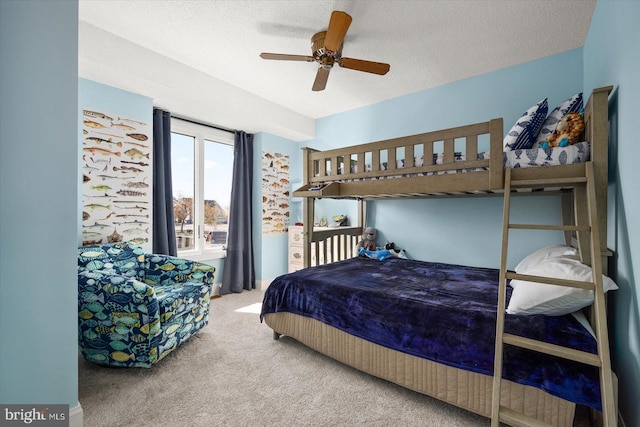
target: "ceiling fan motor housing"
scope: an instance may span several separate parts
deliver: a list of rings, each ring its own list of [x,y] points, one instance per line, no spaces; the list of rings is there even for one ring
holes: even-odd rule
[[[315,60],[319,63],[326,68],[331,68],[335,62],[339,60],[341,56],[342,46],[337,52],[333,52],[329,51],[325,48],[325,41],[326,31],[322,31],[317,33],[312,36],[311,41],[312,54]]]

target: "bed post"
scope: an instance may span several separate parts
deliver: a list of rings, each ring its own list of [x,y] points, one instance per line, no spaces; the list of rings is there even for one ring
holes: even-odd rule
[[[561,191],[561,205],[562,225],[575,225],[574,217],[573,202],[573,191]],[[573,231],[564,231],[564,235],[565,245],[572,246],[572,241],[574,236]]]
[[[491,119],[489,123],[490,145],[490,151],[491,155],[489,159],[490,166],[489,169],[489,185],[492,190],[500,189],[504,188],[504,175],[503,146],[503,118]]]
[[[590,160],[593,165],[596,197],[600,246],[601,262],[604,274],[607,274],[607,267],[608,261],[607,257],[611,255],[607,248],[607,203],[608,169],[608,96],[613,87],[609,86],[594,89],[584,108],[585,134],[585,140],[591,142],[591,151]],[[561,197],[563,225],[573,225],[586,222],[586,212],[580,210],[586,199],[586,188],[575,188],[571,191],[563,192]],[[591,266],[588,233],[565,232],[565,244],[576,246],[580,251],[582,262]]]
[[[591,160],[593,164],[598,220],[600,247],[603,268],[606,273],[607,258],[610,254],[607,248],[607,213],[608,157],[609,132],[608,127],[608,97],[614,86],[608,86],[594,89],[585,107],[585,122],[587,125],[585,131],[585,139],[591,142]]]
[[[303,203],[303,249],[304,247],[303,256],[303,267],[307,268],[311,266],[311,245],[314,222],[314,210],[315,198],[305,197]]]
[[[303,204],[303,267],[306,268],[310,267],[311,263],[311,239],[313,231],[314,215],[314,208],[315,198],[307,197],[303,197]],[[311,164],[310,153],[317,150],[306,147],[302,147],[303,161],[303,169],[302,184],[305,185],[309,184],[309,179],[313,174],[313,164]]]
[[[602,274],[609,275],[608,268],[608,257],[612,255],[607,246],[608,202],[608,164],[609,126],[608,99],[613,85],[594,89],[584,109],[585,131],[585,139],[591,142],[591,161],[593,165],[593,174],[595,190],[595,199],[599,232],[600,254]],[[593,304],[588,311],[590,323],[595,327],[599,316]],[[603,424],[602,413],[591,409],[592,416],[598,425]],[[617,381],[613,375],[613,394],[617,396]],[[582,254],[583,245],[579,246]],[[617,406],[614,404],[614,411]]]
[[[359,200],[358,198],[358,224],[356,224],[364,230],[366,218],[366,202],[364,199],[360,198]]]

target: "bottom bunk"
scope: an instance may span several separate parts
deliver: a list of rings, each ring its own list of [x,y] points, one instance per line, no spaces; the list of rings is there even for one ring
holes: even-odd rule
[[[491,399],[499,270],[391,258],[384,261],[359,257],[303,270],[275,278],[265,293],[261,317],[277,334],[287,335],[328,356],[368,373],[485,416],[491,416]],[[503,405],[549,424],[560,426],[572,426],[576,404],[589,406],[599,411],[601,407],[597,369],[556,357],[538,354],[524,349],[510,348],[505,353],[502,394]],[[532,315],[508,315],[505,329],[514,334],[595,353],[596,342],[587,324],[572,314],[560,316]]]
[[[487,417],[491,416],[492,377],[455,368],[384,347],[359,338],[311,318],[286,312],[265,314],[265,323],[278,334],[285,335],[298,341],[310,348],[349,366],[417,392],[433,397],[461,408]],[[530,386],[525,386],[503,379],[501,394],[503,405],[554,426],[571,427],[573,423],[576,405],[572,402],[551,395],[543,391]]]

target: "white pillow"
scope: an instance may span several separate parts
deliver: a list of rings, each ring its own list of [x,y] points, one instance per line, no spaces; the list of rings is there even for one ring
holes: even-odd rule
[[[538,263],[547,259],[558,257],[569,257],[575,259],[579,259],[579,251],[575,248],[565,245],[553,245],[538,250],[525,257],[515,268],[515,272],[524,274],[525,270],[538,264]]]
[[[591,304],[594,300],[593,291],[577,288],[516,280],[510,280],[513,290],[506,313],[524,315],[533,314],[540,314],[558,316],[571,313]],[[567,257],[557,257],[544,260],[522,272],[524,274],[546,277],[559,278],[578,281],[592,281],[592,269],[578,260]],[[618,289],[617,285],[609,278],[603,275],[603,283],[605,292]]]

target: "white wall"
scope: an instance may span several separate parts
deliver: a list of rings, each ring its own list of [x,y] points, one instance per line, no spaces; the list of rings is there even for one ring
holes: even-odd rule
[[[78,147],[77,143],[78,65],[78,0],[54,2],[18,1],[0,1],[0,8],[0,325],[0,402],[20,404],[68,404],[74,408],[78,403],[77,370],[77,211]]]

